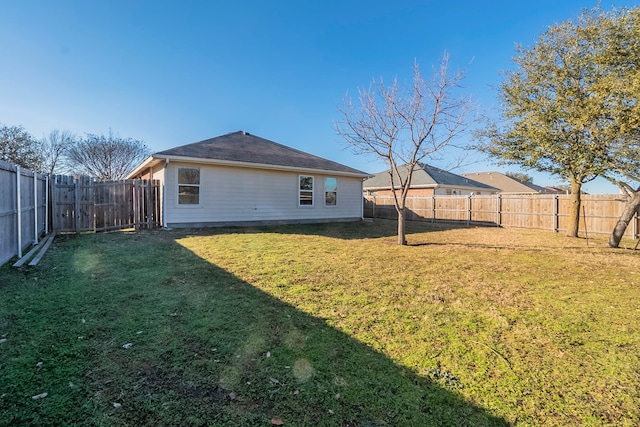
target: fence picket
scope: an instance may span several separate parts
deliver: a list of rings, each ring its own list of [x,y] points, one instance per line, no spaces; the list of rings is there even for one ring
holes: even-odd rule
[[[46,197],[47,193],[46,176],[11,164],[0,161],[0,266],[15,256],[19,255],[32,244],[37,242],[41,235],[47,233]]]
[[[135,227],[135,229],[156,227],[160,225],[159,216],[155,212],[159,212],[158,181],[146,180],[126,180],[106,182],[96,182],[90,177],[76,177],[55,175],[55,195],[65,201],[54,203],[54,218],[60,220],[54,230],[63,232],[96,231],[103,231]],[[63,219],[73,217],[73,221],[65,221]]]
[[[466,224],[489,225],[503,227],[552,230],[556,232],[566,231],[569,214],[569,195],[547,194],[527,195],[498,194],[490,195],[453,196],[449,195],[411,196],[407,198],[407,219],[425,221],[457,222]],[[620,195],[582,195],[582,202],[586,215],[586,224],[581,212],[580,231],[588,230],[590,234],[610,234],[622,212],[624,201]],[[364,217],[397,219],[397,215],[392,197],[366,195],[364,206]],[[627,230],[625,236],[637,238],[640,231],[640,219],[637,214],[631,226]]]

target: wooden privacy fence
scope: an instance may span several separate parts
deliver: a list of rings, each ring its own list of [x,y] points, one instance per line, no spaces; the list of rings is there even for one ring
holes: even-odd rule
[[[37,244],[41,236],[46,233],[48,228],[47,201],[48,176],[40,174],[0,161],[0,266],[15,256],[22,257],[22,251],[33,244]]]
[[[158,181],[150,180],[127,180],[103,182],[95,182],[92,177],[54,175],[52,182],[52,214],[53,230],[62,232],[103,231],[135,227],[136,229],[156,227],[160,225],[160,187]]]
[[[437,221],[519,228],[551,230],[556,232],[568,230],[570,195],[559,194],[509,195],[496,195],[469,195],[451,196],[447,195],[417,196],[407,198],[407,219],[421,221]],[[580,232],[591,234],[611,234],[624,207],[624,198],[620,195],[583,195],[580,216]],[[364,205],[364,217],[398,219],[392,196],[365,196]],[[624,235],[628,237],[638,238],[640,233],[640,219],[637,212]]]

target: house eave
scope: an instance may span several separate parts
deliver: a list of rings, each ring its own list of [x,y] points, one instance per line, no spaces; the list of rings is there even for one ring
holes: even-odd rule
[[[153,167],[162,162],[162,159],[159,158],[152,155],[146,159],[138,166],[131,172],[127,175],[126,179],[133,179],[142,174],[148,169]]]
[[[161,162],[176,162],[193,163],[211,165],[230,166],[269,170],[285,171],[305,173],[329,174],[339,176],[363,178],[370,176],[365,173],[354,173],[342,171],[287,166],[267,164],[246,162],[201,158],[195,157],[164,155],[161,156],[153,155],[140,165],[130,176],[140,172],[146,168],[153,166]]]

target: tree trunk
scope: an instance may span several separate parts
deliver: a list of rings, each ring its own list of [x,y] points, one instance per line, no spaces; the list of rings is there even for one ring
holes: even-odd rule
[[[640,207],[640,188],[637,190],[632,192],[627,199],[622,213],[609,239],[608,246],[612,248],[618,248],[621,240],[629,224]]]
[[[405,227],[405,208],[403,207],[397,209],[398,213],[398,220],[397,224],[398,236],[398,245],[407,245]]]
[[[571,193],[570,197],[569,218],[569,223],[568,221],[566,236],[571,237],[578,237],[579,227],[580,214],[581,200],[581,182],[573,178],[571,180]]]

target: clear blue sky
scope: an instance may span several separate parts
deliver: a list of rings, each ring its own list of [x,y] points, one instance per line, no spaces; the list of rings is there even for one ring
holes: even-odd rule
[[[354,94],[358,87],[367,87],[373,78],[409,80],[415,60],[425,73],[438,64],[445,50],[450,54],[450,67],[467,69],[465,85],[483,109],[496,108],[500,71],[510,67],[516,41],[528,47],[547,26],[566,20],[597,3],[570,0],[502,1],[345,1],[257,1],[138,1],[134,0],[70,1],[0,0],[0,124],[23,126],[37,138],[53,129],[68,130],[78,134],[115,132],[122,136],[144,140],[154,152],[238,130],[246,131],[371,173],[385,169],[383,164],[349,152],[335,133],[334,122],[340,118],[337,109],[347,92]],[[500,168],[485,160],[454,172],[501,170],[517,171],[516,167]],[[561,184],[560,179],[534,173],[534,183],[545,185]],[[615,187],[596,183],[585,186],[591,193],[616,191]],[[617,1],[615,7],[636,6],[632,1]],[[602,0],[602,7],[609,10],[613,2]]]

